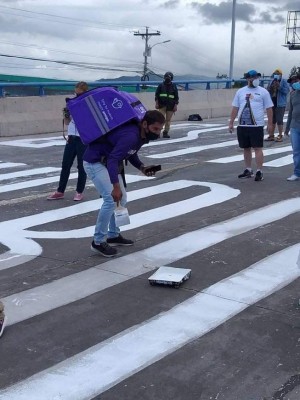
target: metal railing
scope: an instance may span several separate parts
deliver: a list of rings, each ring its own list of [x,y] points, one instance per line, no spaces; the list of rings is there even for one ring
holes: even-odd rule
[[[21,92],[26,88],[31,88],[31,93],[24,95],[34,95],[43,96],[47,95],[46,89],[52,90],[51,94],[62,94],[74,91],[74,87],[77,81],[71,81],[49,82],[46,81],[42,82],[0,82],[0,97],[13,96],[11,97],[22,96]],[[184,90],[186,91],[200,89],[204,90],[217,89],[227,89],[232,88],[235,83],[242,83],[243,87],[247,80],[243,79],[233,80],[227,79],[215,79],[211,80],[204,80],[174,81],[180,90]],[[87,82],[90,88],[99,87],[105,87],[109,86],[118,88],[120,90],[136,92],[154,91],[160,82],[156,81],[104,81],[106,82],[98,81]],[[12,94],[8,92],[9,88],[18,88],[21,94]],[[270,80],[270,78],[261,79],[260,85],[264,87]],[[56,93],[52,93],[55,89]]]

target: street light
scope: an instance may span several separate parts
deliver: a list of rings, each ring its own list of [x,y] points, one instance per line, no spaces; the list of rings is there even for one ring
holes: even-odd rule
[[[151,46],[148,46],[148,43],[146,42],[145,50],[143,54],[144,58],[144,62],[143,75],[141,79],[141,80],[146,81],[144,80],[149,80],[149,76],[147,75],[148,69],[148,57],[151,57],[151,49],[157,45],[167,43],[172,41],[170,40],[166,40],[161,42],[156,43]]]

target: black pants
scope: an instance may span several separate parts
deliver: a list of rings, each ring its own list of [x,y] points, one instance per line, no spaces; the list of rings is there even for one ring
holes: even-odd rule
[[[76,157],[77,157],[77,161],[78,177],[76,189],[77,193],[82,193],[84,190],[86,182],[86,175],[85,171],[83,167],[83,155],[87,147],[81,141],[80,137],[72,135],[68,137],[68,141],[65,146],[62,163],[62,167],[59,184],[57,191],[63,193],[65,191],[70,174],[71,168]]]

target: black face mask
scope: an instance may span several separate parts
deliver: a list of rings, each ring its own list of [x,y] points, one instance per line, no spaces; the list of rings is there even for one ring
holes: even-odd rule
[[[157,140],[159,136],[156,134],[150,131],[149,131],[145,133],[146,139],[149,141],[153,140]]]
[[[171,78],[167,77],[169,78],[165,78],[165,81],[164,79],[165,84],[170,84],[171,82]]]

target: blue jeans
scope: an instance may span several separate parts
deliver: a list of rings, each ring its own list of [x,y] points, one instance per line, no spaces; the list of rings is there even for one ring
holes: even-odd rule
[[[77,161],[78,177],[76,189],[77,193],[83,193],[85,187],[86,181],[86,175],[85,171],[83,167],[83,153],[85,152],[86,146],[81,141],[80,137],[73,135],[68,136],[68,141],[65,146],[62,163],[62,168],[60,176],[59,185],[57,191],[62,193],[66,192],[65,191],[70,174],[71,168],[77,155]]]
[[[290,130],[291,136],[290,134],[293,152],[294,170],[294,174],[299,177],[300,177],[300,129],[292,128]]]
[[[107,237],[112,238],[117,237],[120,233],[120,229],[116,226],[114,212],[116,205],[111,194],[113,187],[112,183],[111,183],[107,168],[102,163],[89,163],[84,161],[83,165],[87,175],[92,181],[97,191],[103,198],[103,203],[99,211],[96,223],[94,235],[94,240],[95,244],[99,244],[105,242]],[[122,198],[119,204],[124,207],[127,201],[127,196],[121,175],[119,175],[119,181],[122,193]]]

